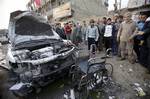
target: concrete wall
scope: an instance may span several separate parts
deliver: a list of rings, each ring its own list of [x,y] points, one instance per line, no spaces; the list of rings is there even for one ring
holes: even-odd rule
[[[74,16],[73,14],[75,20],[78,19],[76,20],[81,19],[82,19],[94,16],[105,16],[107,13],[107,9],[104,5],[102,1],[103,0],[72,0],[72,8],[74,12]]]
[[[145,0],[129,0],[128,4],[128,8],[132,8],[141,6],[145,4]]]
[[[76,21],[86,19],[93,17],[98,17],[105,16],[107,13],[107,8],[104,4],[104,1],[106,0],[53,0],[51,0],[56,2],[54,3],[58,3],[60,1],[62,2],[60,3],[65,3],[69,1],[71,1],[71,8],[73,11],[73,17],[69,20],[78,20]],[[51,8],[48,12],[46,9],[46,7],[42,7],[42,9],[38,11],[41,13],[45,15],[52,16],[52,14],[53,10]],[[42,0],[42,5],[46,4],[45,2],[50,0]],[[56,8],[58,5],[56,4]],[[50,4],[47,5],[50,6]]]

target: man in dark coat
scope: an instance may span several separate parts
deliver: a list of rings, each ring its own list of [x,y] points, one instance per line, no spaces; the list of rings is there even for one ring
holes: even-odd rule
[[[146,61],[147,59],[147,66],[150,72],[150,18],[149,16],[146,20],[145,24],[143,28],[143,32],[141,32],[141,31],[137,34],[145,36],[144,37],[144,45],[146,46],[148,55],[146,56],[148,57],[146,57],[144,58],[143,56],[144,60],[143,58],[144,61],[145,59],[146,58],[147,58]],[[143,52],[145,52],[144,50]]]
[[[58,23],[56,25],[56,31],[59,36],[63,39],[66,39],[66,36],[64,31],[61,27],[61,25],[62,24]]]
[[[150,16],[147,20],[146,25],[147,23],[147,31],[146,29],[145,33],[148,33],[146,34],[148,38],[147,39],[148,51],[148,67],[150,72]]]

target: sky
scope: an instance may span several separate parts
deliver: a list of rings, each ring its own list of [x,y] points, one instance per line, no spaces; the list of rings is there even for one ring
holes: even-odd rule
[[[26,5],[29,0],[0,0],[0,29],[7,28],[8,28],[9,18],[10,12],[12,12],[16,10],[20,10],[18,9],[22,10],[26,10]]]
[[[26,10],[27,8],[26,9],[26,4],[27,4],[29,0],[0,0],[0,29],[8,28],[9,18],[10,12],[12,12],[16,10]],[[112,10],[113,10],[113,5],[115,0],[109,0],[109,8],[107,9]],[[128,0],[122,0],[122,7],[126,7],[127,5]]]

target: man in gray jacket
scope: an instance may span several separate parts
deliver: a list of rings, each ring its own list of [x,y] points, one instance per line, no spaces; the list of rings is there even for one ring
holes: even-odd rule
[[[88,42],[88,50],[90,50],[90,46],[93,44],[96,44],[96,41],[98,41],[99,35],[97,26],[95,26],[95,22],[92,18],[90,21],[90,24],[87,28],[86,35],[86,39]]]

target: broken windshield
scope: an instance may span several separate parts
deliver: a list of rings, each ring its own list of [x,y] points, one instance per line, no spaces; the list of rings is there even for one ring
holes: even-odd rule
[[[30,16],[25,16],[16,21],[15,28],[15,34],[20,35],[29,35],[36,36],[45,35],[52,36],[53,34],[51,26],[49,24],[40,22],[32,17]]]

